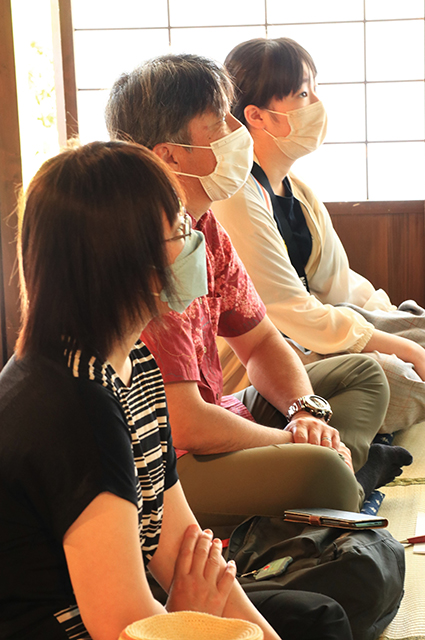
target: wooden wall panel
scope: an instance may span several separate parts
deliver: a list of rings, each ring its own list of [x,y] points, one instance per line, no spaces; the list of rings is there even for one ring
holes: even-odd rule
[[[390,296],[395,305],[410,297],[425,307],[425,212],[424,201],[401,202],[328,203],[327,206],[335,228],[343,243],[353,269],[368,278],[376,288],[383,288]]]

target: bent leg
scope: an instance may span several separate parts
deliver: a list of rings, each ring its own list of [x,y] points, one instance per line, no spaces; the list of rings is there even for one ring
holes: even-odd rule
[[[381,433],[390,433],[407,428],[425,420],[425,384],[415,371],[412,364],[404,362],[394,355],[382,354],[377,352],[373,352],[368,355],[379,363],[383,369],[388,381],[390,390],[390,400],[386,416],[383,424],[380,430]]]
[[[382,369],[369,355],[357,354],[349,354],[326,358],[305,366],[315,393],[325,398],[330,402],[333,412],[330,424],[340,432],[341,439],[351,451],[355,471],[359,470],[366,463],[370,444],[382,425],[389,401],[389,392],[388,383]],[[246,406],[257,423],[276,428],[284,428],[287,423],[286,418],[266,400],[252,386],[235,394]]]
[[[283,511],[288,508],[323,507],[353,511],[358,511],[365,494],[351,471],[335,452],[328,448],[306,444],[287,444],[248,449],[225,454],[203,456],[186,454],[177,461],[177,469],[188,503],[203,527],[212,527],[219,525],[236,525],[252,515],[281,516]]]
[[[248,597],[281,638],[289,638],[293,640],[339,640],[351,640],[352,636],[350,624],[346,614],[341,605],[331,598],[318,593],[292,590],[267,590],[247,593]]]
[[[425,420],[425,384],[416,373],[411,363],[407,363],[392,355],[374,352],[367,354],[376,359],[384,369],[390,386],[391,397],[387,415],[380,431],[385,432],[391,432],[407,428]],[[425,311],[413,301],[409,300],[402,303],[397,310],[386,311],[376,310],[369,311],[349,304],[343,305],[354,309],[381,331],[409,339],[425,348]]]
[[[333,412],[330,424],[340,432],[341,439],[348,447],[352,454],[354,470],[358,471],[366,463],[370,444],[383,423],[389,400],[389,391],[388,384],[383,371],[368,355],[360,354],[349,354],[324,359],[305,366],[315,393],[326,398],[330,402]]]

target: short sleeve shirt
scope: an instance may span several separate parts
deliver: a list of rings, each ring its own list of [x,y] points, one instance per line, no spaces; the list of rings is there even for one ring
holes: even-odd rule
[[[182,315],[172,311],[160,320],[152,320],[142,334],[142,338],[154,355],[163,376],[165,384],[175,382],[196,381],[201,395],[206,402],[221,405],[223,385],[221,366],[215,340],[217,335],[230,338],[244,334],[255,327],[265,316],[265,308],[252,283],[228,236],[210,209],[194,224],[194,228],[204,233],[206,242],[208,294],[193,301]],[[236,401],[231,409],[237,411],[236,404],[242,404]]]
[[[161,374],[151,354],[140,342],[131,352],[132,376],[130,387],[125,386],[108,363],[103,364],[78,352],[66,355],[65,361],[42,358],[12,359],[0,375],[0,553],[0,638],[19,640],[29,629],[32,639],[88,638],[75,601],[62,544],[64,534],[91,501],[102,492],[108,491],[135,504],[138,510],[140,543],[145,564],[151,559],[157,547],[161,528],[164,491],[176,482],[175,455],[171,440],[165,396]]]

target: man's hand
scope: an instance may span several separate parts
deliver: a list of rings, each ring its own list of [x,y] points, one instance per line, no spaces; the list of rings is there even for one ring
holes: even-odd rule
[[[306,443],[333,448],[344,460],[348,467],[353,471],[351,452],[340,440],[339,432],[322,420],[314,417],[306,411],[301,411],[296,413],[294,417],[284,429],[292,433],[294,443]]]
[[[305,411],[298,411],[284,429],[291,432],[295,443],[307,443],[339,449],[340,441],[339,431],[332,427],[322,420],[314,417],[309,413]]]
[[[236,566],[232,560],[226,564],[221,554],[222,546],[220,539],[214,539],[211,530],[201,531],[197,525],[190,525],[186,530],[176,562],[174,576],[172,582],[166,607],[169,612],[187,610],[204,612],[221,617],[236,577]]]
[[[341,442],[339,447],[336,451],[344,460],[344,461],[354,474],[354,469],[353,467],[351,453],[347,446],[343,443]]]

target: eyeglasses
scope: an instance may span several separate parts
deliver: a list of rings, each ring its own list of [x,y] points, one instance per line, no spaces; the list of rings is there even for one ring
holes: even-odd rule
[[[185,211],[180,215],[181,223],[178,228],[178,234],[170,238],[165,239],[165,243],[166,242],[174,241],[186,238],[191,236],[192,232],[192,220],[189,214]]]

